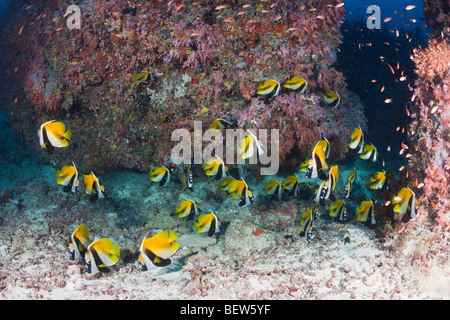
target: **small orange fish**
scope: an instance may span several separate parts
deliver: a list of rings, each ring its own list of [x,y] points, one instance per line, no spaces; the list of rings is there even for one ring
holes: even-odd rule
[[[345,5],[344,4],[343,2],[342,2],[337,4],[336,3],[335,8],[339,8]]]
[[[397,201],[401,201],[403,199],[401,197],[397,196],[396,197],[395,196],[393,200]]]
[[[399,171],[403,171],[405,168],[406,167],[402,166],[399,168]]]
[[[315,18],[323,20],[325,18],[321,15],[319,15]]]
[[[405,9],[409,11],[410,10],[414,9],[415,7],[415,5],[408,5]]]
[[[437,111],[438,107],[439,106],[436,106],[431,109],[431,114],[433,114]]]
[[[387,151],[391,151],[391,147],[389,145],[387,148]]]
[[[387,22],[391,20],[393,18],[390,17],[388,17],[384,19],[384,22]]]
[[[184,7],[185,7],[185,4],[183,4],[179,5],[176,9],[176,13],[177,12]]]
[[[73,61],[68,65],[76,65],[79,63],[77,61]]]
[[[23,30],[24,26],[21,26],[21,27],[18,34],[20,36]]]
[[[391,65],[388,64],[389,67],[392,73],[395,74],[395,72]]]
[[[402,142],[401,145],[403,149],[409,149],[409,147],[405,144]]]
[[[225,5],[222,5],[218,6],[214,9],[216,10],[220,10],[226,8],[226,6]]]
[[[389,206],[391,202],[391,200],[390,202],[389,200],[385,202],[385,206]]]
[[[410,110],[409,112],[408,108],[405,107],[406,113],[409,118],[410,115]]]
[[[385,103],[392,103],[392,99],[389,98],[385,100]]]
[[[417,188],[420,189],[424,186],[424,183],[421,183],[417,185]]]
[[[385,88],[385,86],[383,85],[380,91],[380,92],[384,92]]]

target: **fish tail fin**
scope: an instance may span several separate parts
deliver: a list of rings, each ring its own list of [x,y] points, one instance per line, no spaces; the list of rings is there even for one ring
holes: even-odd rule
[[[68,130],[68,131],[64,133],[64,138],[68,139],[69,141],[71,138],[71,130]]]

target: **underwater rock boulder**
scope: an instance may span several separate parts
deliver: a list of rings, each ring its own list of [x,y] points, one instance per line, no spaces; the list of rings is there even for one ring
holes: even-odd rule
[[[78,3],[82,16],[80,29],[69,29],[66,24],[70,14],[65,15],[71,1],[42,0],[9,13],[0,27],[1,53],[1,102],[15,132],[20,134],[29,148],[62,167],[69,159],[79,165],[81,171],[89,172],[93,167],[99,174],[112,169],[128,169],[147,171],[153,163],[168,163],[172,147],[171,132],[180,128],[192,130],[194,121],[202,121],[204,130],[217,118],[237,119],[237,127],[275,129],[280,131],[280,157],[284,164],[302,160],[321,136],[341,138],[346,141],[355,126],[367,127],[362,105],[358,98],[347,89],[343,75],[331,66],[336,60],[335,51],[341,40],[340,25],[345,13],[344,7],[331,7],[321,0],[294,1],[278,0],[270,2],[248,0],[246,9],[229,1],[201,1],[179,5],[175,2],[147,1],[143,2],[96,0]],[[36,133],[40,124],[53,119],[62,120],[73,133],[68,147],[54,153],[51,157],[42,151],[36,141]],[[257,87],[267,79],[275,79],[282,84],[294,76],[301,76],[309,82],[305,93],[286,90],[266,101],[256,94]],[[323,94],[331,89],[339,91],[340,105],[334,109],[323,102]],[[343,142],[335,154],[343,154]],[[245,13],[236,16],[238,10]],[[132,9],[134,14],[125,14]],[[314,11],[304,9],[314,7]]]

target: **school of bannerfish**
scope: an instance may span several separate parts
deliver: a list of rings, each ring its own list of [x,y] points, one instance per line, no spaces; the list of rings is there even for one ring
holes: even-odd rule
[[[316,192],[312,205],[302,212],[299,235],[311,241],[314,221],[319,218],[319,207],[325,205],[325,200],[330,200],[329,216],[344,222],[347,218],[347,210],[345,202],[350,196],[356,176],[356,168],[350,172],[341,199],[335,197],[336,186],[339,176],[339,169],[336,164],[330,168],[326,162],[330,152],[330,142],[324,137],[312,148],[311,157],[300,164],[299,170],[306,173],[305,178],[318,178],[323,180]],[[70,259],[84,261],[86,273],[110,272],[115,264],[119,261],[120,251],[118,245],[107,238],[92,241],[87,227],[81,224],[71,234],[69,243]],[[179,248],[179,243],[175,242],[179,235],[168,229],[150,237],[146,233],[140,245],[138,261],[142,264],[141,270],[146,271],[151,265],[161,267],[171,264],[171,258]],[[240,208],[255,203],[253,192],[242,177],[238,179],[232,177],[226,164],[220,157],[216,156],[202,165],[205,174],[219,182],[218,189],[230,193],[234,199],[239,200]],[[177,204],[174,214],[192,221],[197,215],[197,220],[193,225],[197,233],[205,233],[210,237],[220,231],[220,221],[214,212],[200,215],[201,210],[195,201],[188,199]],[[52,155],[55,148],[67,147],[71,138],[71,130],[66,131],[64,123],[53,120],[41,125],[38,131],[39,142],[42,149],[46,149]],[[277,80],[267,80],[257,88],[257,95],[264,97],[265,101],[280,94],[281,90],[293,90],[302,94],[306,92],[308,83],[305,79],[296,76],[283,83],[283,89]],[[298,174],[286,177],[282,182],[272,179],[264,185],[264,192],[274,199],[282,200],[287,196],[299,197],[299,183]],[[418,202],[414,193],[410,188],[403,187],[392,200],[393,212],[403,214],[402,222],[406,222],[416,217]],[[364,142],[363,130],[359,127],[354,129],[347,150],[357,152],[360,158],[369,161],[377,161],[378,152],[373,144]],[[80,184],[78,172],[74,162],[70,165],[66,165],[56,172],[57,183],[64,186],[63,192],[78,193]],[[82,175],[86,194],[90,195],[90,202],[109,197],[99,178],[91,171],[89,175]],[[256,136],[247,130],[248,134],[238,145],[237,153],[243,160],[264,152]],[[356,212],[357,221],[365,222],[372,226],[376,224],[373,200],[362,201]],[[151,181],[158,182],[161,188],[171,182],[171,175],[175,172],[162,165],[151,169],[149,173]],[[370,179],[368,188],[375,189],[387,188],[386,171],[378,171]],[[323,95],[325,103],[334,108],[339,106],[340,98],[337,92],[330,90]],[[190,164],[183,178],[184,190],[193,191],[193,175]],[[216,119],[209,128],[220,130],[231,127],[235,121],[222,119]],[[148,78],[139,74],[135,78],[144,81]]]

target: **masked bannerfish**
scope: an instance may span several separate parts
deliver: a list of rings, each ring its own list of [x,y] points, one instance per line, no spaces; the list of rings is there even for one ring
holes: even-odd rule
[[[387,180],[386,173],[385,171],[378,171],[380,172],[376,172],[369,180],[369,188],[372,189],[385,189],[386,181]]]
[[[89,231],[84,225],[80,224],[75,231],[71,234],[69,244],[70,256],[70,260],[76,260],[84,258],[87,247],[91,244],[92,241],[89,237]]]
[[[353,184],[356,178],[356,169],[353,169],[350,173],[350,175],[348,176],[344,191],[343,197],[346,199],[350,197],[350,194],[352,190]]]
[[[65,131],[65,126],[63,122],[55,122],[55,120],[51,120],[41,125],[38,131],[39,143],[42,148],[46,148],[49,154],[53,153],[54,148],[60,148],[67,147],[70,143],[67,141],[71,139],[71,130]]]
[[[374,214],[374,205],[371,199],[367,201],[362,201],[360,207],[357,207],[356,212],[357,217],[357,221],[360,221],[365,222],[369,220],[371,225],[375,225],[376,223],[375,217]]]
[[[166,184],[170,182],[170,173],[169,169],[164,166],[160,166],[162,167],[155,167],[149,172],[150,178],[151,180],[155,182],[159,182],[159,185],[162,187],[166,185]]]
[[[363,153],[358,156],[362,159],[367,160],[374,162],[377,160],[378,153],[376,147],[371,143],[369,143],[364,146]]]
[[[330,216],[333,217],[338,217],[339,221],[346,221],[347,211],[345,204],[343,200],[336,200],[333,205],[332,203],[329,208]]]
[[[264,192],[267,194],[272,195],[272,198],[276,198],[279,200],[283,199],[282,198],[282,188],[280,183],[279,182],[272,179],[264,185]]]
[[[207,162],[203,164],[203,168],[207,176],[215,176],[215,180],[219,180],[229,175],[228,168],[225,164],[223,160],[218,156],[216,156],[216,158],[209,159]]]
[[[299,186],[298,177],[296,176],[289,176],[286,178],[287,179],[282,181],[282,189],[288,191],[290,196],[298,196],[299,194]]]
[[[85,256],[86,273],[90,273],[95,274],[99,272],[103,272],[106,273],[111,271],[110,267],[114,266],[119,260],[120,255],[120,251],[118,245],[107,238],[105,238],[92,242],[87,248]]]
[[[318,202],[327,199],[329,199],[335,190],[337,182],[339,177],[339,172],[337,164],[336,166],[332,166],[330,170],[328,175],[328,179],[321,184],[314,200]]]
[[[235,180],[230,183],[228,187],[228,193],[232,194],[233,198],[239,200],[241,200],[239,204],[240,207],[245,206],[249,204],[254,204],[254,198],[252,192],[249,188],[246,182],[241,178],[241,180]]]
[[[212,123],[208,126],[212,129],[221,130],[228,128],[229,128],[233,125],[234,121],[235,120],[227,120],[220,118],[218,119],[217,119]]]
[[[410,219],[415,219],[417,212],[418,202],[416,199],[415,193],[409,188],[403,187],[399,192],[397,196],[393,199],[392,203],[395,204],[394,208],[394,212],[397,213],[404,214],[401,221],[405,223],[410,221]]]
[[[349,144],[348,145],[349,148],[353,150],[357,150],[358,154],[359,154],[363,153],[364,149],[364,135],[360,127],[359,128],[355,128],[351,136],[351,140]]]
[[[261,155],[265,152],[256,136],[250,131],[246,130],[249,134],[239,142],[237,149],[237,153],[240,158],[245,159],[252,157],[255,153],[255,148],[256,146],[257,154]]]
[[[313,225],[312,213],[311,209],[308,207],[302,215],[300,223],[301,225],[301,230],[299,235],[302,237],[306,236],[308,243],[311,239],[312,233],[312,223]]]
[[[219,184],[219,190],[226,191],[228,190],[229,186],[232,182],[236,180],[232,177],[226,177],[228,178],[224,178]]]
[[[325,93],[324,98],[325,102],[331,106],[333,108],[338,108],[338,107],[340,103],[340,97],[338,93],[336,91],[332,90],[329,90]]]
[[[141,271],[146,271],[153,265],[159,267],[163,267],[168,265],[172,262],[170,258],[174,255],[179,248],[179,243],[174,241],[179,237],[176,233],[171,230],[166,231],[161,231],[151,238],[147,238],[148,232],[145,236],[141,243],[139,250],[139,255],[138,260],[142,265]]]
[[[289,89],[295,91],[299,92],[303,94],[306,90],[308,85],[308,82],[304,79],[301,77],[295,76],[285,82],[283,86],[284,87]]]
[[[92,202],[96,201],[99,198],[104,198],[108,197],[108,196],[104,188],[104,187],[99,180],[92,171],[89,175],[83,175],[83,178],[85,186],[85,193],[91,195],[90,200]]]
[[[323,180],[326,180],[327,177],[324,171],[328,170],[328,166],[326,162],[326,156],[322,148],[319,144],[316,144],[316,145],[313,150],[311,158],[309,161],[308,168],[306,174],[306,178],[313,178],[318,177]]]
[[[188,167],[186,174],[186,177],[183,179],[183,183],[185,187],[183,191],[185,191],[188,189],[191,191],[193,191],[193,180],[194,180],[192,171],[191,170],[191,163]]]
[[[198,213],[201,211],[195,201],[189,199],[184,201],[179,202],[177,207],[175,209],[175,213],[178,214],[178,217],[188,217],[188,220],[193,220],[194,216],[199,214]]]
[[[330,152],[330,144],[328,140],[324,137],[323,139],[319,140],[317,144],[316,145],[322,149],[324,153],[326,160],[329,156]]]
[[[61,168],[61,170],[57,170],[55,176],[59,178],[57,181],[58,184],[63,185],[64,185],[63,190],[65,192],[69,192],[78,193],[79,185],[78,172],[74,163],[75,162],[72,162],[73,166],[66,165]]]
[[[303,172],[307,172],[308,166],[309,168],[310,159],[305,159],[305,160],[301,162],[299,166],[299,170]]]
[[[312,213],[313,221],[317,221],[319,217],[320,214],[319,209],[319,202],[317,201],[315,201],[313,205],[311,211],[312,209]]]
[[[196,233],[204,233],[206,232],[209,237],[211,237],[216,233],[220,231],[220,222],[214,213],[210,213],[205,215],[198,216],[198,222],[194,222],[194,228],[198,228]]]
[[[150,80],[150,73],[148,72],[140,72],[142,73],[137,73],[137,74],[133,76],[133,79],[134,83],[138,84]]]
[[[266,81],[258,86],[257,90],[257,94],[265,96],[267,98],[274,97],[280,94],[280,84],[278,81],[274,80],[266,80]]]

